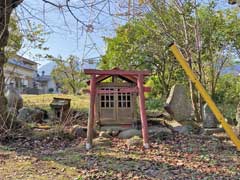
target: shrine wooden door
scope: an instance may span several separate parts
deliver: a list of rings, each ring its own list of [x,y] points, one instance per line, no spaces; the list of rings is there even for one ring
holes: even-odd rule
[[[114,93],[104,93],[99,95],[99,116],[100,124],[131,124],[133,119],[134,111],[133,101],[133,97],[132,93],[120,93],[120,88],[114,87],[108,87],[106,88],[101,88],[101,90],[112,91],[114,91]]]

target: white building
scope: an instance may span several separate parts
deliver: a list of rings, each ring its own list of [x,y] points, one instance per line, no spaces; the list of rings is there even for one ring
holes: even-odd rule
[[[24,89],[29,88],[34,88],[34,79],[37,75],[37,63],[33,61],[18,55],[15,56],[17,57],[11,58],[9,59],[4,68],[5,81],[6,85],[7,86],[11,84],[15,88],[21,93],[23,93]]]
[[[45,71],[42,71],[41,75],[38,74],[36,78],[35,79],[35,80],[37,83],[39,91],[40,94],[53,93],[60,93],[60,85],[59,85],[56,83],[55,82],[51,76],[52,75],[45,74]]]
[[[38,68],[38,75],[35,79],[38,84],[39,91],[41,94],[50,93],[61,93],[61,85],[55,82],[51,76],[51,74],[54,68],[56,68],[57,64],[53,61],[51,61]],[[83,63],[81,67],[79,68],[86,69],[95,69],[96,67],[96,62],[94,61],[92,62],[88,61],[84,63]]]

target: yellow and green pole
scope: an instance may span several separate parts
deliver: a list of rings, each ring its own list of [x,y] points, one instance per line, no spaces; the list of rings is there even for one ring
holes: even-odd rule
[[[197,77],[193,72],[186,60],[176,45],[176,44],[173,43],[170,47],[170,49],[174,55],[177,60],[185,71],[185,72],[190,79],[192,81],[196,88],[199,92],[210,108],[216,117],[218,121],[219,121],[226,132],[232,141],[236,146],[239,151],[240,149],[240,141],[236,135],[234,133],[231,126],[225,121],[225,119],[220,111],[217,107],[216,105],[205,89],[197,78]]]

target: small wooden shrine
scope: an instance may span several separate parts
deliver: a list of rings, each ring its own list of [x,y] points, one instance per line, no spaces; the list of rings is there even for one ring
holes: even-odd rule
[[[50,103],[50,107],[52,108],[54,112],[55,118],[59,119],[60,121],[64,121],[66,118],[70,108],[71,100],[71,99],[64,98],[60,98],[54,97],[52,102]]]
[[[137,104],[137,96],[139,96],[139,103],[143,138],[145,147],[148,147],[148,135],[146,115],[145,108],[145,103],[144,92],[149,92],[151,88],[144,87],[144,76],[151,74],[147,71],[132,71],[122,70],[115,68],[111,70],[84,69],[85,74],[91,75],[91,79],[88,83],[90,84],[90,101],[89,116],[88,125],[87,142],[86,147],[87,149],[91,148],[92,144],[92,136],[93,128],[96,121],[100,125],[130,125],[134,124],[137,120],[136,106]]]

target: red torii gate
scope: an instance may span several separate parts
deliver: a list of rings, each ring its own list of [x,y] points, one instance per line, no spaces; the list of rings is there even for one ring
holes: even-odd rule
[[[144,87],[144,76],[146,76],[150,75],[150,72],[146,71],[126,70],[115,69],[109,70],[84,69],[85,74],[90,75],[91,75],[90,86],[90,101],[89,114],[87,130],[87,136],[86,149],[88,150],[92,148],[93,131],[94,121],[94,117],[96,98],[96,94],[99,93],[114,93],[110,91],[106,92],[97,91],[96,86],[97,79],[103,77],[109,76],[120,75],[129,76],[129,78],[137,79],[137,86],[132,88],[130,88],[122,89],[123,92],[137,92],[139,95],[139,104],[141,120],[142,128],[143,144],[144,148],[149,148],[148,135],[148,129],[146,116],[145,105],[145,101],[144,92],[149,92],[151,88]]]

